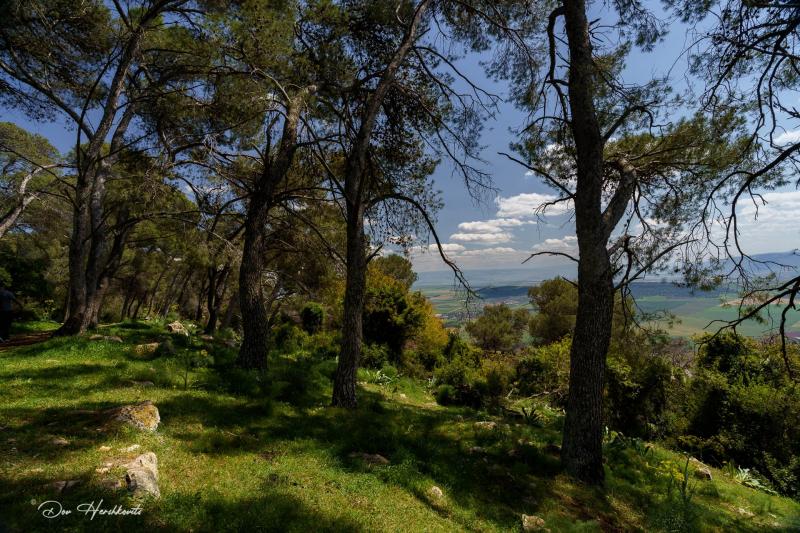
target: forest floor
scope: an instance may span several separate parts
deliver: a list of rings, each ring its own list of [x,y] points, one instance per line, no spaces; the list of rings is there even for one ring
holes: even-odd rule
[[[605,489],[579,486],[559,472],[558,447],[562,414],[542,407],[535,422],[494,416],[484,411],[438,406],[424,383],[370,371],[360,371],[360,407],[353,412],[327,407],[334,360],[314,358],[306,350],[271,359],[269,387],[244,374],[201,366],[220,362],[234,350],[217,341],[195,337],[172,353],[138,354],[134,346],[168,338],[162,326],[130,323],[102,328],[105,339],[57,338],[0,352],[0,531],[109,531],[145,529],[175,531],[520,531],[523,514],[539,516],[550,531],[800,531],[800,503],[739,485],[728,473],[711,468],[713,480],[701,480],[690,474],[683,490],[681,472],[687,459],[655,445],[608,443]],[[158,455],[160,500],[133,500],[123,486],[115,488],[108,481],[125,477],[119,465],[148,450]],[[160,410],[161,422],[155,433],[98,424],[97,412],[150,399]],[[87,515],[76,510],[80,504],[93,502],[102,509],[142,507],[139,516]],[[51,499],[73,513],[45,519],[39,506]],[[57,493],[56,481],[77,481]],[[27,332],[49,328],[42,324],[23,327]]]

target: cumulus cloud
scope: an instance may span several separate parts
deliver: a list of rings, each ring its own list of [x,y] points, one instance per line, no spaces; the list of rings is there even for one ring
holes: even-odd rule
[[[792,144],[796,143],[800,141],[800,130],[791,130],[783,133],[779,135],[773,139],[774,144],[779,145],[783,145]]]
[[[577,249],[577,237],[575,236],[568,235],[562,238],[549,238],[540,243],[536,244],[533,248],[534,251],[560,251],[562,252]]]
[[[413,254],[419,254],[423,253],[430,252],[438,253],[438,246],[434,243],[426,246],[415,246],[410,248],[409,252]],[[463,245],[456,243],[442,243],[442,249],[447,253],[455,253],[460,252],[465,250],[465,247]]]
[[[481,221],[463,222],[458,225],[458,230],[470,233],[497,233],[506,228],[518,227],[527,223],[523,221],[515,218],[500,218]]]
[[[538,214],[555,215],[560,215],[568,212],[573,209],[573,205],[572,201],[563,201],[546,207],[543,213],[540,211],[544,205],[559,199],[555,195],[535,193],[523,193],[509,197],[498,197],[495,201],[498,207],[497,216],[499,217],[520,218],[533,217]]]
[[[519,252],[513,248],[507,247],[490,247],[490,248],[467,250],[460,253],[459,256],[463,257],[478,256],[499,255],[516,254]]]
[[[800,191],[772,191],[761,195],[766,204],[762,205],[760,201],[756,204],[749,202],[739,202],[742,207],[739,211],[739,224],[741,229],[756,232],[776,232],[776,236],[788,231],[796,234],[800,225]]]
[[[455,233],[450,236],[450,240],[456,241],[473,243],[494,244],[505,243],[512,240],[512,235],[507,232],[495,232],[493,233]]]

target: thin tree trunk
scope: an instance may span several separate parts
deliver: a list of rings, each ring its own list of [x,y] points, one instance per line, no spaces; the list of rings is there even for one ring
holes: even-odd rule
[[[179,269],[176,269],[175,273],[165,292],[165,294],[158,312],[160,316],[166,317],[168,313],[176,288],[178,280],[181,274]]]
[[[57,163],[41,166],[30,172],[21,179],[17,192],[17,203],[4,215],[0,219],[0,240],[13,227],[23,212],[32,201],[37,198],[36,194],[27,192],[28,186],[32,179],[40,172],[49,169],[57,167]]]
[[[160,273],[156,281],[149,299],[148,309],[145,315],[150,317],[157,294],[159,288],[162,280],[170,266],[170,262],[168,260]]]
[[[363,213],[360,207],[352,208],[348,205],[347,250],[346,248],[347,273],[345,290],[341,348],[334,382],[332,404],[339,407],[353,408],[357,407],[356,388],[356,374],[361,355],[363,334],[363,315],[366,287],[366,239],[363,229]]]
[[[238,305],[239,299],[239,294],[237,290],[231,292],[231,296],[228,301],[228,303],[220,325],[220,329],[225,329],[231,327],[232,321]]]
[[[201,320],[202,316],[203,303],[206,293],[207,288],[211,286],[206,283],[208,277],[204,277],[201,282],[200,290],[198,296],[198,300],[194,319],[197,323]]]
[[[186,297],[186,290],[188,287],[192,277],[192,269],[188,270],[188,271],[180,290],[175,301],[176,301],[180,311],[184,311],[187,306]]]
[[[221,271],[217,272],[210,276],[208,296],[207,301],[207,305],[209,313],[209,318],[203,333],[211,335],[216,332],[220,309],[227,286],[228,275],[231,269],[230,264],[226,264]]]
[[[142,298],[138,298],[137,300],[136,298],[136,305],[130,318],[137,319],[138,317],[139,309],[142,302]]]
[[[0,239],[2,239],[9,230],[14,226],[21,215],[30,202],[36,197],[32,195],[25,196],[11,209],[0,219]]]
[[[126,316],[126,311],[129,305],[131,297],[132,292],[129,286],[127,286],[124,292],[124,299],[121,307],[120,314],[120,321],[124,320]]]
[[[354,409],[357,405],[355,390],[357,370],[361,355],[363,331],[363,312],[366,287],[366,237],[364,233],[364,220],[368,189],[367,161],[371,138],[386,96],[398,72],[418,37],[418,31],[431,0],[421,0],[409,25],[391,60],[384,70],[374,91],[365,104],[360,126],[347,159],[344,183],[344,195],[347,205],[346,221],[347,229],[346,257],[347,269],[343,317],[342,344],[334,382],[332,405]]]

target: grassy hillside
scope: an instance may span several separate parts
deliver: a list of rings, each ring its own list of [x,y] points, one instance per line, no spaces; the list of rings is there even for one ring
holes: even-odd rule
[[[690,463],[687,489],[681,492],[683,457],[658,447],[618,438],[607,445],[607,484],[604,491],[580,487],[558,472],[561,414],[539,405],[535,424],[466,409],[438,407],[423,383],[367,370],[360,373],[360,409],[350,412],[327,407],[334,360],[317,358],[304,351],[272,358],[268,386],[238,373],[208,366],[188,368],[186,362],[220,364],[234,351],[220,342],[193,338],[187,348],[159,356],[137,356],[134,345],[167,339],[162,326],[130,324],[103,328],[102,335],[122,337],[122,343],[111,340],[61,339],[0,351],[0,457],[0,530],[39,531],[49,528],[77,531],[119,530],[139,527],[168,531],[519,531],[523,514],[540,516],[551,531],[800,531],[800,503],[744,487],[723,472],[712,469],[713,481],[696,480]],[[144,501],[142,516],[89,518],[77,513],[48,520],[36,510],[41,501],[58,499],[66,509],[103,498],[105,507],[134,505],[124,489],[112,489],[107,483],[124,475],[117,465],[104,473],[104,462],[119,463],[146,450],[157,453],[161,499]],[[145,433],[126,428],[108,429],[96,422],[101,409],[152,399],[163,419],[156,433]],[[78,480],[78,485],[58,495],[46,485],[57,480]],[[389,464],[372,464],[358,454],[380,454]]]

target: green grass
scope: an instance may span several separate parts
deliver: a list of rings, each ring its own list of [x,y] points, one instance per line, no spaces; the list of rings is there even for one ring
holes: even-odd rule
[[[552,531],[644,531],[675,530],[675,523],[691,531],[783,531],[800,528],[799,503],[743,487],[715,469],[713,482],[692,480],[693,498],[685,510],[667,492],[666,460],[678,464],[682,457],[657,447],[646,453],[631,447],[609,448],[605,490],[591,489],[572,482],[560,473],[558,459],[547,446],[560,441],[561,413],[541,407],[543,421],[539,427],[466,409],[438,407],[424,384],[402,377],[386,378],[368,370],[359,372],[360,408],[353,412],[327,407],[334,361],[314,359],[303,353],[273,358],[268,382],[259,382],[251,375],[208,368],[192,368],[184,390],[186,355],[206,350],[220,363],[234,356],[231,348],[194,339],[186,348],[176,342],[176,354],[143,359],[133,353],[132,345],[166,338],[159,325],[122,324],[102,329],[102,334],[123,336],[125,343],[63,338],[0,352],[0,530],[37,531],[48,529],[90,531],[137,527],[168,531],[519,531],[521,513],[540,515]],[[56,498],[67,508],[102,499],[104,508],[135,505],[126,492],[102,487],[104,477],[125,475],[117,466],[108,475],[95,472],[105,461],[121,461],[150,450],[159,456],[161,500],[143,501],[143,515],[122,517],[70,515],[48,521],[37,512],[39,502]],[[103,429],[91,411],[151,399],[160,409],[162,425],[149,435],[126,428]],[[388,466],[369,466],[350,453],[379,453],[391,461]],[[44,487],[51,481],[74,479],[82,482],[61,496]],[[483,419],[497,422],[495,431],[475,427]],[[444,491],[442,501],[428,495],[434,484]],[[58,436],[68,440],[66,447],[52,443]],[[123,451],[134,443],[142,447],[136,452]],[[153,388],[133,383],[152,380]]]
[[[19,334],[39,333],[41,332],[52,331],[58,328],[61,324],[51,321],[28,321],[30,322],[18,323],[13,323],[11,331],[12,335]]]

